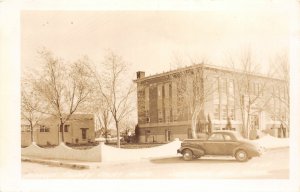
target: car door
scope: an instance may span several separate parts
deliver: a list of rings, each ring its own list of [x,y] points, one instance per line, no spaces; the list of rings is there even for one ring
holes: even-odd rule
[[[220,133],[213,133],[205,142],[204,144],[205,152],[206,155],[223,155],[225,153],[225,149],[224,138],[222,134]]]
[[[233,154],[233,150],[239,145],[239,143],[232,135],[228,133],[224,133],[223,135],[224,139],[224,144],[225,148],[224,155],[231,155]]]

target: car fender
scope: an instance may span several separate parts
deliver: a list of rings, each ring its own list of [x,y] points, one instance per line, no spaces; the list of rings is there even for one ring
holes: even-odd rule
[[[243,150],[247,152],[248,154],[248,151],[245,147],[241,146],[236,147],[233,151],[233,152],[232,156],[236,156],[235,155],[238,150]]]
[[[198,156],[203,156],[205,153],[203,149],[201,149],[190,147],[182,147],[181,150],[182,152],[187,149],[191,150],[193,153],[193,155]]]

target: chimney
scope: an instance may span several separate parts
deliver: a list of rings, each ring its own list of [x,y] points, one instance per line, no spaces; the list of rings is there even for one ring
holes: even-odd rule
[[[145,72],[143,71],[138,71],[137,74],[137,79],[140,79],[145,77]]]

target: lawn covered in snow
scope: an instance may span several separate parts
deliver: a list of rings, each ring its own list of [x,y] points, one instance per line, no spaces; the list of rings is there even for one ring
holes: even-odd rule
[[[279,138],[268,135],[265,135],[260,138],[260,139],[255,140],[251,140],[255,143],[265,148],[266,149],[271,149],[284,147],[288,147],[289,145],[289,138]]]

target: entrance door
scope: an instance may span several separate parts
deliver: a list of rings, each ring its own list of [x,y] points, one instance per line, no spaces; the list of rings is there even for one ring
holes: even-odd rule
[[[150,136],[150,132],[151,134],[150,130],[145,130],[145,141],[146,143],[150,141],[150,137],[149,139]]]
[[[87,138],[87,132],[88,128],[81,128],[82,134],[82,140],[86,140]]]
[[[168,141],[166,142],[171,141],[171,131],[167,130],[165,132],[165,141]]]
[[[250,117],[251,129],[258,130],[259,128],[259,117],[256,113],[255,115],[251,115]]]

